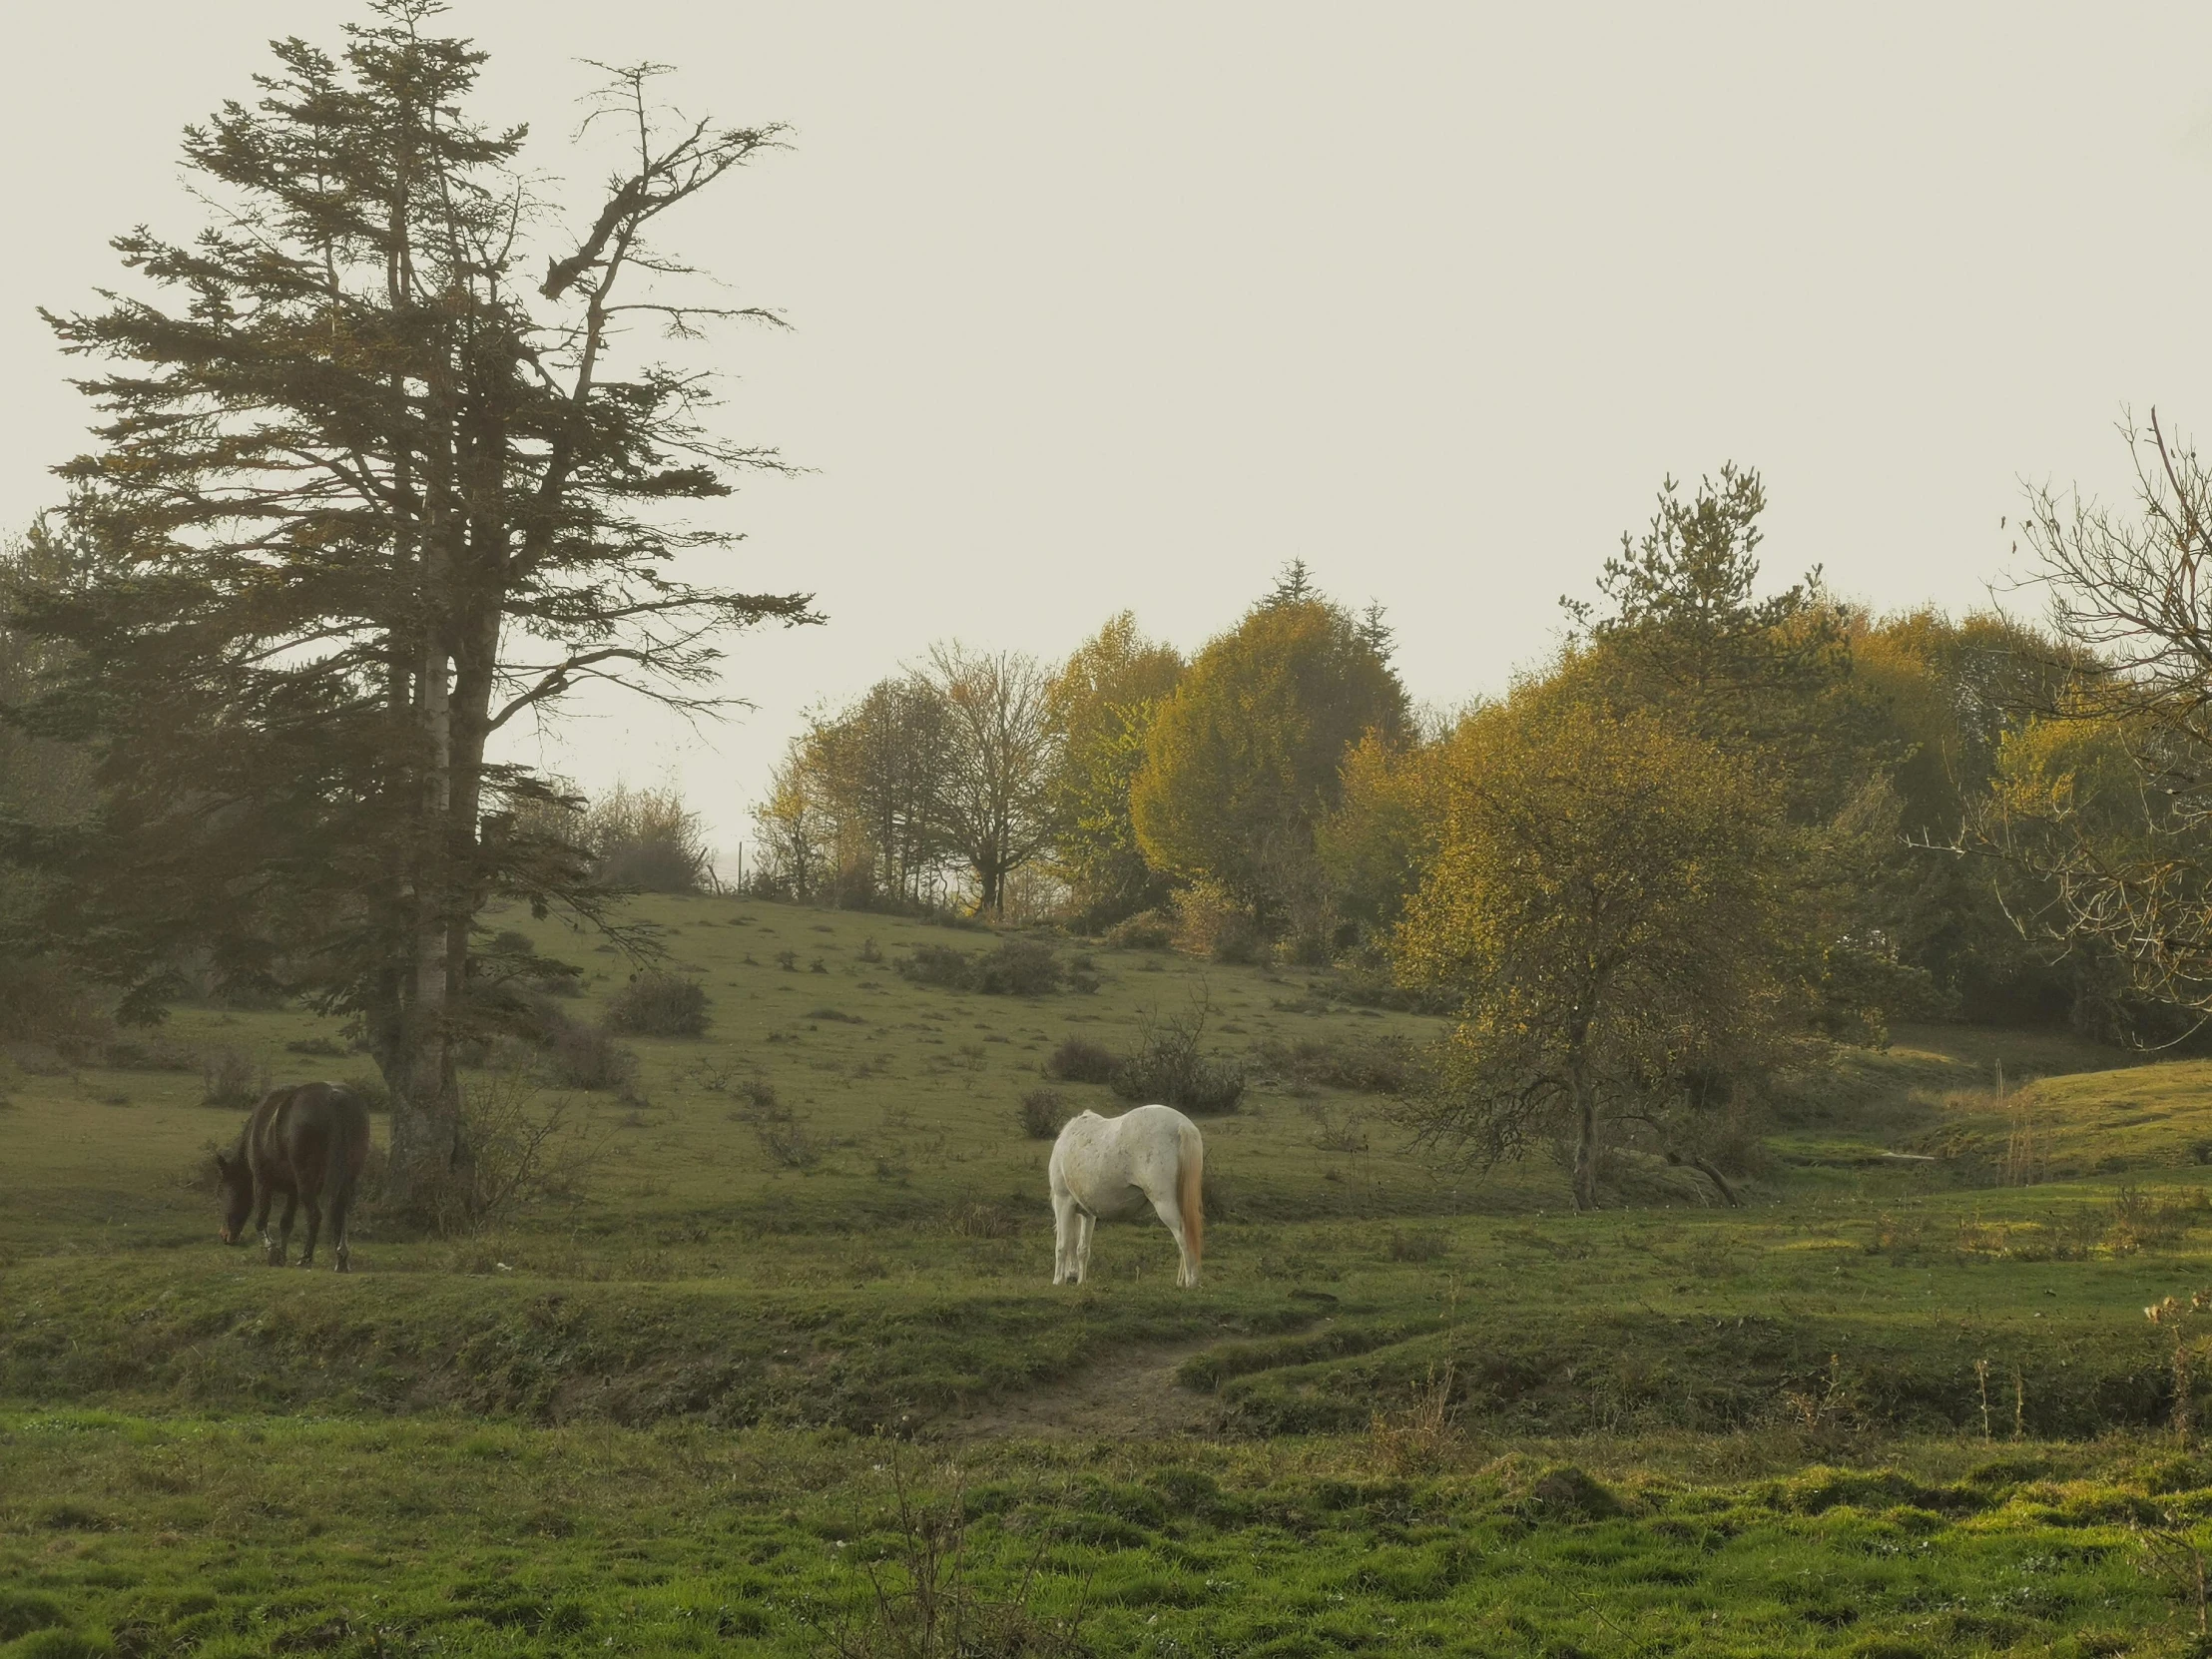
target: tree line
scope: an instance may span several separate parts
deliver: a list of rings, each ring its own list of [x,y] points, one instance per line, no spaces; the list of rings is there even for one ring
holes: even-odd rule
[[[1188,661],[1118,614],[1058,665],[944,646],[795,737],[758,812],[761,883],[799,898],[854,905],[922,903],[946,879],[981,909],[999,909],[1017,872],[1063,926],[1220,956],[1326,968],[1456,1017],[1411,1115],[1415,1131],[1458,1156],[1494,1161],[1566,1128],[1578,1197],[1592,1203],[1605,1136],[1635,1133],[1672,1158],[1700,1159],[1718,1121],[1810,1042],[1879,1042],[1899,1017],[2063,1025],[2113,1043],[2183,1039],[2196,1016],[2144,970],[2142,941],[2083,921],[2085,872],[2118,831],[2145,836],[2140,710],[2103,707],[2143,683],[2082,627],[1922,609],[1882,617],[1837,598],[1815,572],[1774,592],[1761,584],[1763,481],[1732,465],[1692,488],[1664,482],[1649,523],[1604,563],[1590,597],[1566,601],[1567,644],[1507,692],[1442,717],[1416,715],[1394,668],[1385,615],[1331,600],[1301,562]],[[2026,811],[2086,743],[2105,770],[2067,772],[2070,818]]]

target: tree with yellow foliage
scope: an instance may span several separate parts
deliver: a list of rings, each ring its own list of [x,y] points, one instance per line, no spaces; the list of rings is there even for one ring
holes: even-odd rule
[[[1347,753],[1372,731],[1393,741],[1405,728],[1409,705],[1375,626],[1303,591],[1265,601],[1202,651],[1151,727],[1143,767],[1131,786],[1131,812],[1138,842],[1151,865],[1184,879],[1215,881],[1270,932],[1313,925],[1311,895],[1323,886],[1315,856],[1315,826],[1341,800],[1341,770]]]
[[[1535,1137],[1562,1133],[1573,1140],[1573,1197],[1578,1210],[1596,1205],[1602,1140],[1609,1124],[1635,1119],[1669,1137],[1684,1110],[1712,1103],[1718,1085],[1786,1028],[1793,1011],[1785,894],[1778,888],[1776,846],[1786,828],[1782,792],[1754,766],[1649,711],[1610,712],[1538,685],[1469,718],[1444,748],[1444,805],[1438,849],[1394,936],[1394,964],[1401,981],[1456,996],[1461,1011],[1427,1087],[1407,1110],[1420,1140],[1485,1165],[1519,1155]]]
[[[1047,791],[1055,830],[1055,869],[1069,887],[1072,906],[1084,926],[1107,926],[1165,898],[1167,879],[1148,864],[1137,841],[1130,806],[1131,784],[1143,764],[1153,718],[1180,681],[1186,665],[1175,648],[1144,638],[1132,612],[1125,610],[1113,617],[1072,653],[1052,678],[1046,692],[1047,725],[1057,748]]]

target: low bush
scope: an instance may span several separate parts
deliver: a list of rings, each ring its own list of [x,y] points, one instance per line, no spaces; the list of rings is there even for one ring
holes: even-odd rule
[[[1061,990],[1066,971],[1053,947],[1033,940],[1010,939],[988,953],[972,953],[945,945],[921,944],[896,963],[897,971],[908,980],[942,988],[998,995],[1041,996]]]
[[[581,1089],[626,1091],[635,1081],[639,1067],[636,1054],[615,1042],[603,1027],[563,1020],[545,1034],[542,1046],[543,1067],[553,1083]]]
[[[1207,1010],[1200,1005],[1180,1015],[1141,1021],[1139,1047],[1117,1070],[1111,1085],[1117,1094],[1134,1102],[1167,1104],[1194,1113],[1226,1114],[1236,1111],[1248,1082],[1243,1065],[1238,1061],[1208,1053],[1203,1042]]]
[[[1404,1091],[1415,1067],[1411,1045],[1399,1038],[1325,1037],[1288,1042],[1269,1040],[1254,1047],[1254,1063],[1264,1071],[1286,1081],[1327,1086],[1356,1092],[1394,1095]]]
[[[917,983],[948,989],[972,989],[973,958],[970,953],[948,946],[932,944],[914,946],[909,955],[898,959],[894,965],[901,976]]]
[[[1314,983],[1314,989],[1332,994],[1338,1000],[1351,1005],[1446,1016],[1458,1010],[1451,993],[1435,988],[1410,988],[1397,984],[1384,966],[1356,962],[1329,980]]]
[[[0,1042],[41,1042],[68,1051],[109,1036],[112,1027],[94,990],[58,966],[33,956],[0,960]]]
[[[1111,1083],[1122,1064],[1121,1057],[1099,1044],[1077,1036],[1069,1036],[1062,1041],[1043,1064],[1045,1075],[1059,1081],[1079,1083]]]
[[[710,1022],[705,987],[695,978],[658,969],[647,969],[634,976],[610,997],[604,1020],[607,1029],[614,1033],[671,1037],[696,1037],[704,1035]]]
[[[339,1086],[360,1099],[369,1113],[388,1112],[390,1105],[389,1090],[381,1074],[372,1068],[365,1068],[354,1072],[342,1080]]]
[[[152,1072],[190,1072],[199,1068],[200,1057],[196,1051],[181,1044],[157,1038],[140,1040],[120,1040],[107,1043],[102,1052],[101,1063],[109,1069]],[[287,1049],[297,1050],[298,1045],[287,1043]]]
[[[980,958],[976,965],[976,988],[986,994],[1007,994],[1033,997],[1053,993],[1060,990],[1065,972],[1054,948],[1036,941],[1019,939],[1003,941],[996,950]]]
[[[1123,949],[1166,950],[1172,947],[1174,934],[1174,919],[1158,910],[1144,910],[1110,927],[1104,935],[1104,941],[1110,946]]]
[[[620,785],[591,805],[575,828],[575,837],[593,855],[593,879],[602,885],[658,892],[696,892],[708,878],[710,859],[699,815],[689,809],[674,786],[652,791]]]
[[[1266,951],[1266,938],[1246,907],[1240,904],[1222,888],[1210,882],[1198,882],[1175,894],[1173,946],[1182,953],[1226,964],[1247,964],[1260,960]]]
[[[1054,1140],[1068,1115],[1064,1098],[1056,1090],[1038,1089],[1025,1093],[1020,1099],[1017,1111],[1017,1120],[1025,1136],[1032,1139]]]

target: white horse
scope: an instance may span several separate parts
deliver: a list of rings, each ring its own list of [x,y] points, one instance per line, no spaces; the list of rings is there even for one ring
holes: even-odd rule
[[[1086,1274],[1095,1222],[1139,1215],[1147,1201],[1174,1238],[1180,1253],[1178,1286],[1197,1286],[1203,1249],[1203,1141],[1194,1123],[1170,1107],[1143,1105],[1110,1120],[1088,1109],[1062,1127],[1050,1158],[1048,1180],[1055,1217],[1055,1284],[1082,1283]]]

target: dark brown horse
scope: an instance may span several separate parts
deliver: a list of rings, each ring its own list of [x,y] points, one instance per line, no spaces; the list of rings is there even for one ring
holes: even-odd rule
[[[234,1245],[244,1241],[248,1214],[258,1208],[256,1224],[270,1266],[284,1266],[296,1209],[303,1203],[308,1217],[302,1268],[311,1265],[326,1203],[338,1273],[348,1272],[347,1218],[353,1193],[369,1152],[368,1113],[358,1096],[324,1082],[275,1089],[257,1105],[229,1153],[216,1153],[225,1199],[224,1243]],[[271,1240],[268,1215],[277,1193],[285,1198],[278,1239]]]

